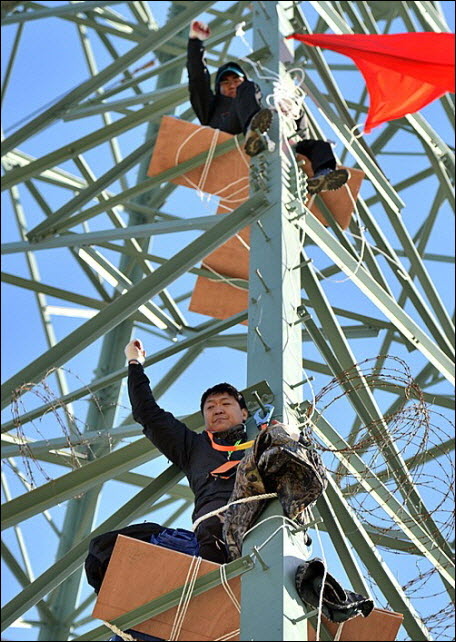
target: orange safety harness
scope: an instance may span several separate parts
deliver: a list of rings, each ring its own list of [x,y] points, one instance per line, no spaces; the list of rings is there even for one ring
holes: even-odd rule
[[[238,443],[232,446],[226,446],[216,443],[212,432],[206,431],[210,440],[212,446],[215,450],[232,453],[236,451],[245,450],[253,445],[254,439],[243,443]],[[231,461],[229,460],[210,472],[215,477],[220,477],[223,479],[227,479],[232,475],[222,475],[231,470],[240,463],[240,460],[235,460]]]
[[[274,406],[270,404],[264,404],[253,416],[259,430],[263,430],[266,429],[270,422],[274,410]],[[245,450],[249,448],[253,445],[255,440],[251,440],[243,443],[238,442],[232,446],[226,446],[215,443],[213,433],[206,431],[210,440],[212,448],[219,451],[229,452],[231,453],[236,451]],[[219,477],[223,479],[228,479],[234,473],[233,469],[241,462],[238,460],[230,461],[230,454],[228,457],[228,461],[209,473],[215,477]],[[227,472],[231,470],[231,473],[227,475],[222,474]]]

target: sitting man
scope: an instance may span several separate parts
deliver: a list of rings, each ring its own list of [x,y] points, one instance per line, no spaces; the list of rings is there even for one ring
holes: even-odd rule
[[[145,359],[145,352],[140,340],[132,340],[125,346],[125,353],[128,360],[128,389],[134,419],[143,426],[143,432],[159,451],[185,473],[195,497],[195,508],[192,517],[194,521],[202,516],[227,504],[234,487],[236,468],[233,464],[241,460],[244,454],[241,443],[247,441],[245,423],[248,413],[244,398],[236,388],[226,383],[216,385],[206,391],[201,397],[201,408],[206,430],[200,434],[191,430],[183,423],[157,405],[142,365]],[[199,555],[205,559],[222,564],[228,561],[227,551],[222,534],[222,523],[218,515],[202,520],[195,532],[199,545]]]
[[[272,120],[272,111],[261,107],[261,91],[259,85],[248,79],[241,66],[236,62],[228,62],[218,69],[215,80],[215,93],[211,90],[210,75],[204,60],[205,49],[202,41],[211,35],[208,25],[195,20],[191,25],[188,46],[187,63],[190,99],[193,108],[201,124],[232,134],[245,133],[244,151],[250,156],[254,156],[267,148],[263,135],[268,130]],[[336,169],[336,162],[330,144],[324,141],[312,139],[298,141],[295,147],[295,152],[309,157],[315,175],[307,181],[307,185],[309,194],[338,189],[346,183],[350,173],[345,169]]]

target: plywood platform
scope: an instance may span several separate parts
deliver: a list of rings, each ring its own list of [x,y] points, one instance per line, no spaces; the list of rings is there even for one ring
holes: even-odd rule
[[[204,277],[197,277],[189,308],[192,311],[215,318],[224,319],[248,308],[248,291],[230,284],[230,279],[240,278],[249,280],[249,228],[245,228],[205,258],[202,266],[223,276],[223,280]],[[221,197],[217,214],[228,214],[249,198],[249,169],[250,159],[240,147],[172,180],[177,184],[197,189]],[[213,144],[233,138],[230,134],[168,116],[163,116],[148,170],[148,176],[154,176],[210,149]],[[307,197],[306,206],[325,225],[329,225],[319,206],[320,198],[343,230],[349,226],[362,181],[365,175],[361,170],[347,168],[351,172],[347,186],[335,191],[322,193],[316,197]],[[309,177],[313,176],[312,166],[307,158],[298,154],[298,160],[305,161],[303,169]]]
[[[343,623],[342,632],[340,638],[341,642],[389,642],[395,640],[400,627],[403,621],[403,615],[395,612],[374,608],[368,617],[358,616]],[[322,621],[330,634],[335,635],[338,629],[338,624],[330,621],[323,616]],[[315,631],[309,623],[308,632],[308,638],[309,642],[313,642],[316,640]]]
[[[198,125],[170,116],[163,116],[161,122],[147,174],[152,177],[183,162],[192,158],[205,151],[209,152],[211,145],[233,139],[232,135],[209,127]],[[248,197],[249,171],[249,158],[244,152],[241,145],[239,149],[235,149],[212,160],[206,169],[204,164],[172,180],[173,183],[199,189],[203,192],[220,196],[222,198],[235,199],[245,189]]]
[[[119,535],[93,612],[93,617],[110,621],[184,584],[192,557],[191,556],[131,538]],[[197,641],[215,640],[239,627],[239,613],[221,585],[192,599],[178,640]],[[138,631],[168,640],[174,622],[177,606],[163,613],[131,628]],[[199,569],[198,578],[218,568],[218,564],[203,560]],[[236,577],[228,582],[239,601],[240,598],[240,578]]]
[[[92,616],[109,622],[134,609],[183,585],[185,581],[191,560],[191,556],[124,536],[119,534]],[[215,640],[239,628],[240,624],[239,613],[221,585],[192,599],[178,640],[203,641]],[[344,623],[340,640],[350,642],[386,642],[395,640],[404,617],[400,614],[375,608],[367,618],[359,616]],[[178,607],[175,607],[155,617],[131,627],[135,630],[168,640]],[[218,568],[218,564],[203,560],[198,573],[200,577]],[[228,582],[239,602],[241,586],[239,576]],[[323,617],[322,621],[329,632],[334,635],[339,626]],[[315,641],[315,630],[308,623],[308,640]],[[261,587],[259,585],[257,598],[262,601]],[[239,640],[239,635],[229,639]]]

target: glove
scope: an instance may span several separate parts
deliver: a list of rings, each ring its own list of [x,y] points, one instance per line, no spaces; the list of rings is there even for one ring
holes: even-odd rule
[[[139,363],[143,364],[145,360],[146,353],[140,340],[131,340],[126,346],[124,350],[127,360],[129,361],[133,359],[137,360]]]
[[[194,20],[191,24],[190,29],[189,38],[196,38],[200,40],[204,40],[211,35],[211,31],[207,24]]]

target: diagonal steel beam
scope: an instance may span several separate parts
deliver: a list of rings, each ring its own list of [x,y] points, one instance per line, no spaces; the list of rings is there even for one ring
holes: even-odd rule
[[[211,215],[186,219],[176,219],[171,221],[134,225],[121,228],[109,229],[83,233],[73,233],[34,242],[21,241],[6,243],[1,246],[1,255],[60,247],[83,247],[89,245],[94,245],[105,241],[126,239],[151,237],[162,234],[166,234],[184,231],[207,230],[215,223],[219,221],[219,215]]]
[[[34,20],[50,17],[61,17],[59,16],[82,12],[94,8],[93,2],[88,1],[67,5],[59,5],[49,8],[45,8],[13,14],[1,21],[5,25],[10,24],[28,22]],[[123,2],[115,2],[112,0],[100,0],[102,1],[97,1],[96,6],[100,8],[104,6],[116,4],[123,4]],[[23,4],[21,1],[16,4]],[[34,3],[26,3],[30,5]]]
[[[62,449],[73,448],[82,445],[92,445],[99,441],[103,441],[109,443],[113,440],[117,440],[127,437],[138,436],[142,433],[139,424],[130,424],[124,426],[115,428],[111,431],[100,434],[100,431],[89,431],[82,433],[78,436],[72,436],[71,438],[61,437],[33,441],[27,440],[25,444],[23,439],[19,438],[15,438],[13,443],[5,443],[2,438],[2,444],[1,455],[2,459],[21,456],[30,456],[39,458],[41,454]]]
[[[363,375],[358,370],[363,386],[353,386],[350,380],[346,381],[343,376],[340,385],[349,392],[349,401],[355,408],[362,422],[371,427],[371,431],[378,445],[382,447],[383,454],[389,463],[394,477],[408,509],[414,517],[419,518],[432,537],[442,549],[446,551],[446,543],[440,541],[438,528],[425,506],[419,494],[413,484],[413,480],[394,441],[389,434],[388,427],[379,409],[368,384]],[[354,358],[331,312],[330,308],[318,283],[308,265],[302,269],[307,270],[307,277],[304,282],[323,326],[329,338],[331,349],[329,349],[322,335],[310,317],[300,312],[302,318],[315,343],[331,368],[335,377],[341,377],[344,369],[353,368],[355,364]]]
[[[369,231],[378,247],[374,250],[383,254],[388,260],[389,266],[396,276],[402,288],[406,291],[408,296],[425,323],[429,331],[442,350],[448,354],[452,355],[451,340],[442,329],[441,325],[437,323],[436,319],[423,299],[417,286],[409,276],[408,271],[401,261],[388,241],[385,235],[368,209],[362,198],[358,198],[358,210],[363,221],[368,227]],[[404,256],[409,256],[406,252]]]
[[[21,586],[25,586],[29,584],[30,580],[6,544],[2,540],[1,545],[1,556],[5,563]],[[51,611],[44,600],[37,601],[36,607],[43,620],[53,621],[54,617]]]
[[[379,505],[414,544],[429,560],[443,578],[454,586],[454,562],[438,547],[418,521],[403,506],[371,469],[366,477],[366,464],[349,445],[338,432],[318,411],[314,410],[313,416],[310,422],[314,431],[327,447],[332,448],[335,456],[341,460],[345,466],[362,486],[369,495],[377,501]]]
[[[140,181],[138,184],[106,200],[79,213],[74,215],[67,221],[54,225],[54,231],[58,232],[81,223],[96,215],[105,211],[117,205],[126,203],[132,198],[141,195],[155,187],[159,187],[164,181],[170,181],[193,168],[197,167],[205,162],[207,158],[207,152],[203,152],[194,157],[158,174],[157,176]],[[237,139],[233,138],[218,145],[213,153],[215,158],[235,148]]]
[[[51,214],[47,219],[28,232],[28,239],[35,240],[41,236],[54,233],[54,223],[67,219],[95,196],[96,196],[134,166],[146,155],[150,154],[151,142],[148,140],[123,159],[117,163],[103,175],[89,185],[77,195],[56,211]]]
[[[444,442],[436,445],[405,460],[405,463],[410,470],[417,468],[430,461],[454,450],[455,446],[454,439],[450,438]],[[349,496],[362,491],[361,483],[357,482],[343,488],[343,494]],[[388,469],[384,469],[377,472],[376,475],[378,479],[387,481],[391,474]]]
[[[229,238],[240,229],[257,220],[264,212],[264,196],[260,193],[254,196],[230,214],[223,216],[222,220],[178,253],[165,264],[161,266],[151,275],[145,278],[102,310],[93,318],[74,331],[55,346],[8,380],[3,386],[3,405],[9,404],[11,395],[18,393],[20,388],[25,382],[39,379],[51,368],[59,366],[132,314],[142,304],[157,294],[201,259]]]
[[[246,320],[247,316],[247,310],[224,320],[211,321],[206,327],[201,327],[194,328],[189,338],[179,341],[164,349],[147,357],[145,363],[145,367],[157,363],[186,349],[196,345],[205,344],[208,339],[213,336],[219,334],[225,330]],[[37,418],[48,412],[55,404],[64,405],[71,401],[74,401],[104,388],[125,377],[127,373],[124,367],[102,377],[100,377],[91,382],[88,386],[84,386],[59,399],[24,414],[17,418],[17,422],[22,425]],[[2,427],[2,432],[7,432],[15,427],[16,423],[15,421],[6,422]]]
[[[356,516],[352,509],[348,506],[332,477],[329,477],[326,492],[328,499],[336,514],[346,535],[352,546],[383,594],[386,598],[391,608],[404,615],[404,627],[412,640],[420,640],[427,641],[432,639],[428,630],[394,575],[382,558],[360,520]]]
[[[451,382],[454,382],[454,365],[450,359],[427,335],[378,284],[363,267],[359,265],[347,251],[341,247],[319,221],[310,213],[303,218],[299,222],[303,229],[326,254],[350,277],[352,281],[385,315],[402,334]]]
[[[121,474],[145,463],[151,459],[152,452],[147,438],[143,437],[130,444],[90,462],[83,466],[9,501],[2,505],[2,530],[9,528],[59,503],[63,502],[87,491],[110,479],[114,475]],[[158,450],[154,454],[159,455]]]
[[[42,283],[7,273],[3,272],[1,274],[1,281],[5,283],[37,292],[41,292],[57,298],[73,302],[73,303],[95,309],[101,309],[107,305],[107,302],[100,301],[96,299],[75,293]]]
[[[379,194],[383,194],[383,200],[389,219],[411,262],[426,294],[441,317],[441,321],[446,333],[446,340],[450,342],[452,355],[453,347],[454,327],[433,284],[399,215],[399,202],[394,200],[394,195],[390,190],[389,185],[384,176],[380,176],[378,167],[360,149],[357,141],[350,142],[346,133],[338,124],[340,120],[332,111],[330,105],[323,98],[311,79],[307,79],[310,89],[317,98],[317,104],[325,117],[331,125],[345,141],[346,146],[357,159],[363,169],[372,180]],[[315,8],[336,31],[342,33],[352,33],[351,28],[329,2],[314,2]],[[416,128],[420,125],[426,136],[426,140],[431,141],[434,146],[441,139],[426,122],[422,116],[414,114],[409,118]],[[450,155],[454,167],[454,156],[442,140],[443,152]],[[453,189],[450,193],[453,197]]]
[[[190,4],[178,17],[170,21],[155,34],[152,43],[148,38],[112,63],[96,75],[69,92],[52,106],[5,140],[3,144],[3,153],[10,151],[60,117],[68,107],[88,96],[94,91],[113,78],[121,71],[129,66],[143,55],[158,48],[171,37],[187,26],[190,21],[202,13],[212,2],[199,0]]]
[[[165,470],[159,477],[142,490],[100,525],[34,581],[26,586],[23,591],[10,601],[2,610],[2,617],[1,626],[2,630],[8,627],[18,618],[31,607],[35,605],[41,598],[49,593],[75,572],[82,564],[87,554],[88,547],[91,540],[95,536],[114,529],[119,528],[127,524],[137,517],[142,515],[145,508],[149,507],[178,483],[184,475],[176,466],[172,465]]]
[[[158,615],[176,606],[181,602],[184,586],[181,586],[113,620],[111,623],[123,630],[127,629]],[[224,571],[228,580],[247,572],[254,567],[254,562],[252,556],[248,554],[225,565]],[[220,570],[217,569],[206,574],[195,581],[192,596],[197,596],[221,584],[222,583]],[[100,626],[75,638],[73,638],[75,642],[81,642],[87,640],[102,640],[106,635],[106,626]]]

